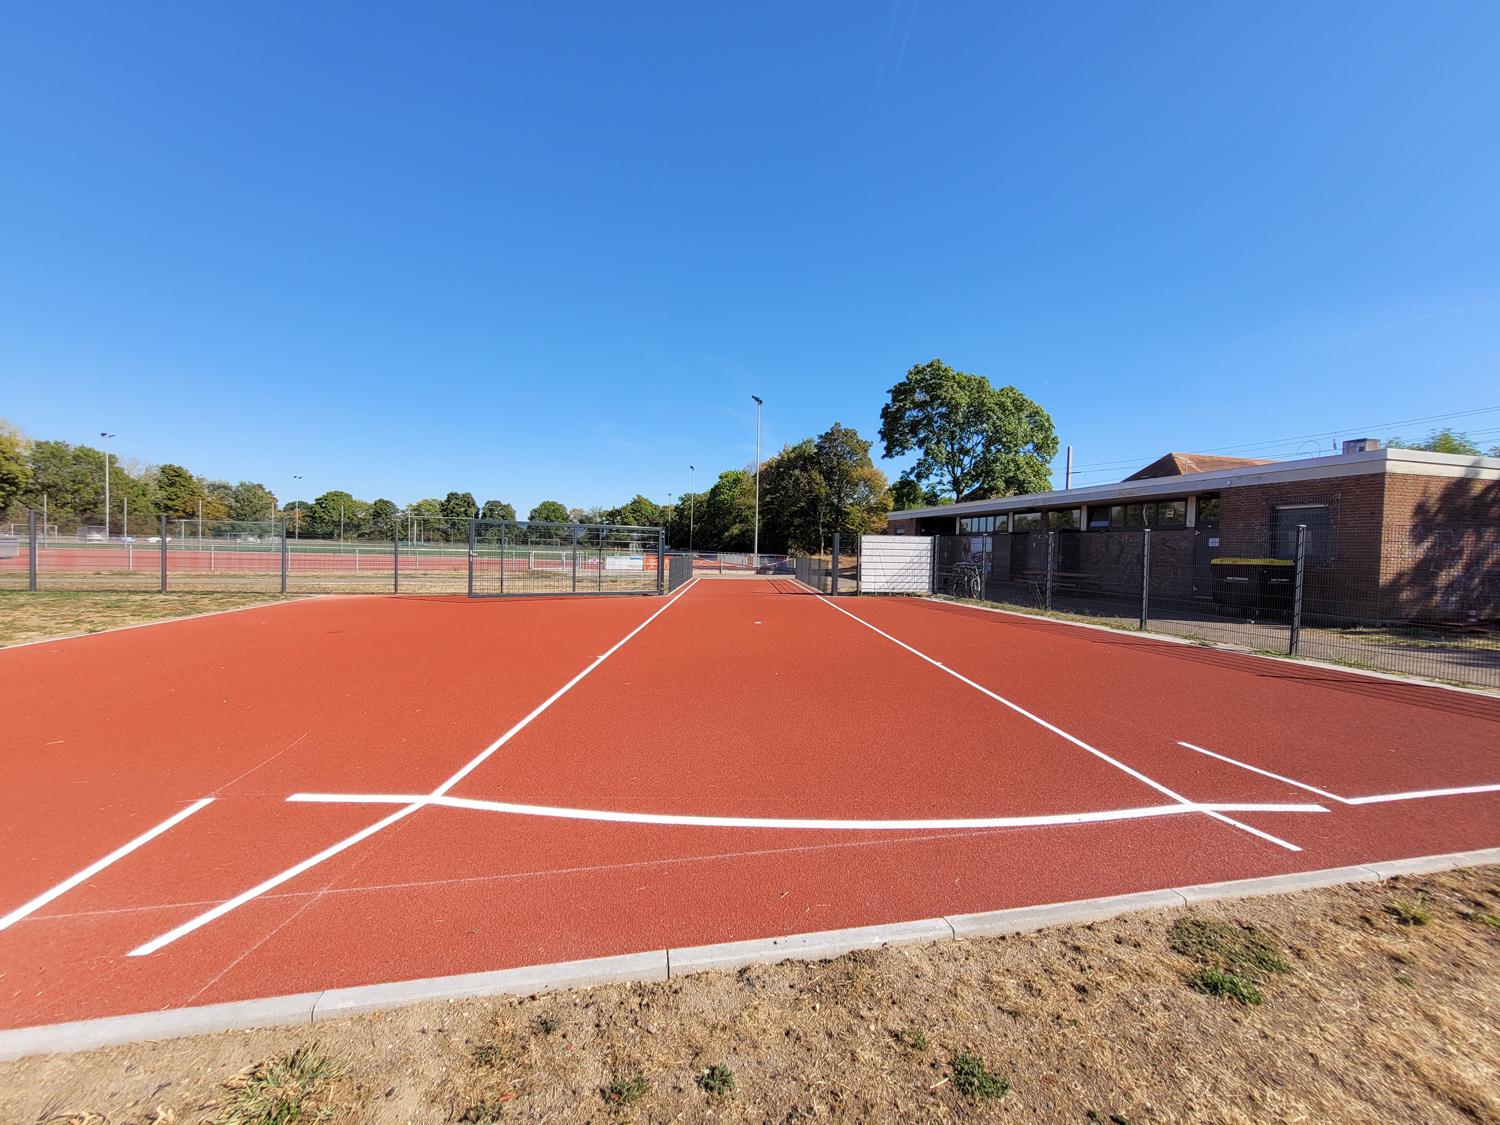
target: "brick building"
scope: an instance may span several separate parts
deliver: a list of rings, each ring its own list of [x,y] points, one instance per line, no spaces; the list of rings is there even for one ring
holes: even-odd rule
[[[1170,454],[1119,483],[890,513],[888,533],[968,537],[963,553],[983,558],[991,581],[1015,580],[1044,566],[1051,531],[1056,569],[1076,574],[1102,593],[1121,593],[1140,572],[1141,529],[1152,528],[1151,583],[1166,596],[1211,601],[1215,559],[1289,559],[1294,555],[1297,525],[1307,528],[1306,584],[1309,601],[1330,616],[1364,620],[1442,620],[1474,611],[1486,619],[1500,618],[1500,459],[1381,448],[1351,442],[1341,455],[1278,462]]]

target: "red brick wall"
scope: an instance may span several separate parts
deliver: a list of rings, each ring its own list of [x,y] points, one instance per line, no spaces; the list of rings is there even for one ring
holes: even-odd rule
[[[1406,474],[1389,474],[1386,487],[1381,579],[1392,616],[1449,621],[1462,621],[1471,606],[1482,619],[1500,618],[1500,482]]]
[[[1220,557],[1270,558],[1274,508],[1306,504],[1327,506],[1329,523],[1329,551],[1327,560],[1309,563],[1304,576],[1304,609],[1307,614],[1373,618],[1381,614],[1381,538],[1385,475],[1372,474],[1331,479],[1225,488],[1221,495]]]

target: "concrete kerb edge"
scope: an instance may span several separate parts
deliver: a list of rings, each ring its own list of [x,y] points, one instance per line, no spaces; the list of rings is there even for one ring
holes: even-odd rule
[[[1131,637],[1143,640],[1231,653],[1254,658],[1288,663],[1298,667],[1321,669],[1392,682],[1469,694],[1492,700],[1497,698],[1496,691],[1453,684],[1423,678],[1354,667],[1308,658],[1254,651],[1229,645],[1206,644],[1173,635],[1070,620],[1046,615],[972,604],[959,600],[929,595],[918,595],[919,600],[1016,617],[1031,621],[1044,621],[1060,625]]]
[[[1039,906],[725,944],[665,950],[448,977],[374,985],[0,1031],[0,1061],[40,1054],[59,1053],[223,1031],[307,1024],[426,1001],[498,995],[527,995],[633,981],[665,981],[708,971],[726,971],[752,964],[772,964],[787,960],[823,960],[857,950],[1034,931],[1054,926],[1090,924],[1135,911],[1180,908],[1193,903],[1244,898],[1500,863],[1500,847],[1259,878],[1166,889]]]

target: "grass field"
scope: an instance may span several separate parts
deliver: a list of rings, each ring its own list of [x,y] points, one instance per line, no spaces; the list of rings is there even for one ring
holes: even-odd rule
[[[8,1121],[193,1123],[219,1121],[465,1122],[531,1120],[568,1122],[1021,1120],[1138,1125],[1147,1122],[1500,1122],[1500,867],[1139,914],[1004,939],[977,939],[695,976],[660,984],[610,986],[532,998],[437,1002],[304,1028],[229,1033],[0,1063],[0,1117]]]
[[[261,593],[176,593],[81,591],[0,591],[0,646],[57,637],[81,635],[109,629],[281,601],[290,597]]]

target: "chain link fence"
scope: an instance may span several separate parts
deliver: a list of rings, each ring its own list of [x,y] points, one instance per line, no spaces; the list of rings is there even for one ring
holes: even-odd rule
[[[105,537],[102,528],[42,526],[40,518],[23,525],[0,527],[0,589],[278,593],[372,593],[493,595],[579,593],[660,593],[664,543],[661,529],[402,516],[385,541],[301,538],[288,523],[156,519],[150,533]]]
[[[1500,688],[1500,526],[1440,522],[1399,525],[1345,520],[1331,526],[1320,509],[1280,511],[1264,536],[1230,536],[1217,527],[1030,531],[938,537],[935,593],[982,600],[1022,610],[1059,613],[1258,651],[1293,655],[1465,685]],[[1228,554],[1223,546],[1248,544],[1261,550]]]

